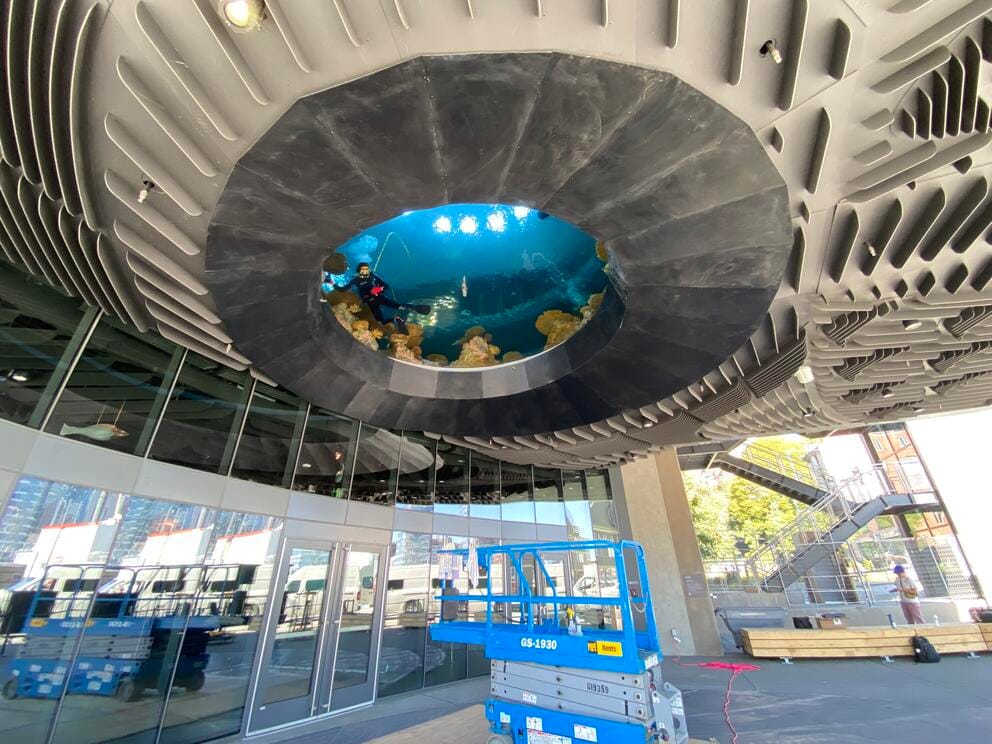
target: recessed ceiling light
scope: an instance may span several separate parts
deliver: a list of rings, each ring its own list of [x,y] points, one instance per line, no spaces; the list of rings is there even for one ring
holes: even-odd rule
[[[459,229],[463,234],[473,234],[477,231],[478,223],[474,217],[466,216],[460,220]]]
[[[812,368],[808,365],[802,365],[795,371],[794,375],[798,382],[805,385],[813,382],[814,376]]]
[[[260,27],[262,21],[265,17],[265,4],[263,0],[221,0],[218,7],[221,18],[237,31],[247,31],[254,30]]]
[[[513,214],[518,220],[522,220],[529,216],[532,210],[530,208],[523,206],[514,206],[513,209]]]
[[[883,399],[887,399],[892,397],[896,394],[891,389],[887,389],[883,391],[882,390],[881,396]]]
[[[22,383],[28,381],[29,377],[25,372],[14,371],[10,374],[10,378],[16,382]]]
[[[919,414],[924,413],[925,409],[921,406],[914,406],[912,409],[913,412]]]
[[[451,220],[446,216],[441,216],[434,221],[433,226],[436,232],[443,233],[449,233],[452,228]]]
[[[903,321],[903,325],[904,329],[908,331],[912,331],[917,330],[923,326],[923,322],[918,319],[912,319]]]

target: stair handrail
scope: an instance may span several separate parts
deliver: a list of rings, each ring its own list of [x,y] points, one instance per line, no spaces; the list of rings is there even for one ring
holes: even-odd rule
[[[753,551],[745,560],[750,573],[761,582],[765,578],[760,567],[770,553],[776,566],[769,574],[784,567],[795,558],[798,552],[807,550],[812,545],[825,543],[824,537],[843,521],[851,517],[857,507],[877,497],[893,493],[885,466],[878,465],[868,470],[857,471],[844,480],[829,494],[798,513],[796,517],[770,537],[764,544]],[[788,560],[780,566],[774,554],[785,540],[794,536],[802,527],[805,534],[801,546],[791,546]],[[876,485],[883,486],[881,491],[863,488],[870,477]],[[830,520],[819,520],[818,516],[829,511],[831,516]]]
[[[779,452],[763,445],[752,443],[747,443],[741,452],[741,459],[756,465],[767,467],[771,470],[813,487],[822,489],[830,485],[828,481],[822,480],[818,476],[817,470],[806,460]]]

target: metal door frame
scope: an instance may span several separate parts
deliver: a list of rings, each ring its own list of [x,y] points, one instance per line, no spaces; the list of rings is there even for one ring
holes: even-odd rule
[[[339,574],[340,557],[343,553],[343,544],[334,541],[293,538],[284,538],[280,547],[273,577],[273,585],[264,621],[263,630],[254,661],[254,672],[248,702],[244,733],[248,735],[255,735],[271,730],[299,724],[314,720],[322,687],[323,665],[329,638],[333,593]],[[309,714],[284,722],[252,728],[260,711],[255,705],[262,688],[261,681],[262,673],[270,661],[275,631],[289,573],[288,555],[291,550],[297,548],[329,551],[330,555],[326,578],[324,607],[320,611],[321,623],[318,633],[311,684]],[[297,698],[269,704],[276,705],[302,699]]]
[[[369,705],[375,702],[377,694],[380,656],[385,615],[386,583],[390,550],[390,544],[362,543],[340,543],[339,569],[335,581],[333,598],[335,602],[330,623],[335,632],[327,644],[331,654],[332,664],[319,692],[320,706],[328,715],[336,715],[345,711]],[[379,564],[376,571],[377,593],[374,599],[373,618],[371,631],[372,635],[369,651],[369,678],[364,684],[342,690],[337,694],[369,687],[369,697],[332,710],[331,706],[334,702],[333,680],[336,672],[343,610],[343,588],[348,557],[352,551],[379,554]]]

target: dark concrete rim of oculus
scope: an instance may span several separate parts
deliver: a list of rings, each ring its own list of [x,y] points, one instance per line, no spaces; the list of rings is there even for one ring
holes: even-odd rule
[[[211,218],[205,259],[208,288],[236,346],[260,371],[313,404],[379,426],[479,437],[525,435],[584,425],[663,399],[714,370],[745,343],[767,312],[792,248],[787,188],[747,124],[669,72],[549,52],[420,57],[297,101],[237,163]],[[332,316],[315,291],[325,255],[355,234],[403,211],[464,202],[522,204],[570,221],[608,245],[614,280],[600,311],[577,335],[552,350],[511,364],[474,370],[449,370],[401,363],[357,344]]]

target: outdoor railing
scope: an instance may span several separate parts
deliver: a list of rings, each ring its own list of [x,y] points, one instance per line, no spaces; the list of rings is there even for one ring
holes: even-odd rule
[[[940,535],[924,538],[882,538],[871,536],[844,542],[823,542],[830,555],[795,581],[772,584],[766,577],[773,571],[783,567],[757,566],[751,558],[733,557],[704,560],[709,591],[714,594],[733,592],[758,592],[776,589],[783,593],[788,605],[855,604],[874,605],[898,600],[897,596],[889,592],[893,585],[892,565],[902,563],[922,587],[921,598],[974,598],[978,596],[977,588],[953,535]]]
[[[799,512],[795,518],[767,540],[765,544],[754,551],[748,558],[750,573],[766,578],[786,568],[798,555],[809,550],[811,546],[832,542],[832,531],[843,522],[850,519],[861,506],[877,498],[890,495],[914,495],[914,502],[923,503],[933,499],[929,481],[917,460],[876,466],[870,470],[855,473],[841,483],[826,497]]]
[[[740,458],[798,481],[815,488],[826,490],[830,490],[833,484],[833,479],[819,467],[799,458],[784,454],[773,449],[754,443],[749,443],[740,453]]]

